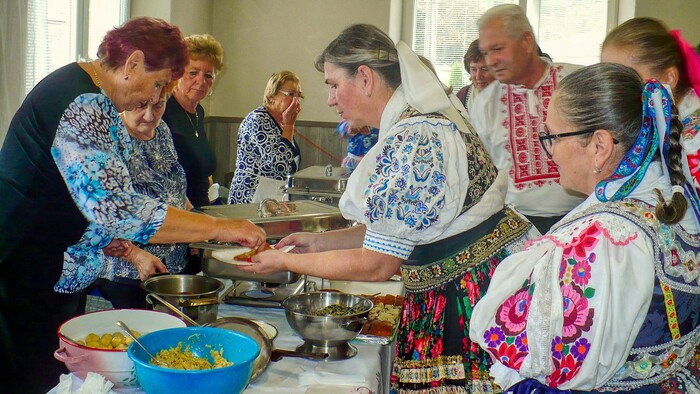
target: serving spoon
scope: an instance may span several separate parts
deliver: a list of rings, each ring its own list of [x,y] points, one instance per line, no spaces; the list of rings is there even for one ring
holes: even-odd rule
[[[121,321],[117,321],[116,324],[119,327],[129,335],[134,341],[136,343],[143,349],[148,356],[158,364],[165,367],[169,368],[169,365],[165,362],[158,359],[150,353],[150,352],[138,339],[135,335],[126,324]]]

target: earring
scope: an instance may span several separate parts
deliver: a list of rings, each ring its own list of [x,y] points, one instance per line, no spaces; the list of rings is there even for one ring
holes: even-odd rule
[[[594,174],[598,174],[601,173],[602,169],[601,168],[595,167],[593,171]]]
[[[213,89],[210,89],[208,94],[206,95],[209,97],[211,97],[213,94]]]

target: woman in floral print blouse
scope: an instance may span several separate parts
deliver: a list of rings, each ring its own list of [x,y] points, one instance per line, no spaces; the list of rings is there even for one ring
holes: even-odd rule
[[[700,234],[698,198],[681,155],[679,140],[682,127],[666,90],[653,78],[645,84],[634,70],[617,64],[602,63],[575,71],[560,83],[550,103],[545,133],[540,134],[541,145],[559,167],[562,186],[590,196],[542,237],[528,244],[523,252],[508,257],[496,269],[487,293],[475,307],[469,336],[497,360],[490,370],[497,383],[509,392],[575,392],[700,393],[699,353],[700,335]]]
[[[375,281],[387,280],[400,269],[406,290],[402,314],[398,330],[391,385],[398,392],[454,393],[493,392],[493,385],[488,376],[489,356],[467,337],[471,309],[487,287],[493,268],[506,256],[521,249],[536,231],[529,222],[505,206],[506,174],[497,171],[477,136],[462,116],[463,107],[455,96],[447,93],[435,75],[405,43],[394,44],[385,33],[371,25],[352,25],[330,43],[315,63],[329,88],[328,102],[351,127],[369,126],[379,128],[379,139],[353,171],[339,205],[344,216],[361,224],[351,228],[319,234],[298,233],[281,240],[278,245],[296,244],[295,253],[267,251],[251,258],[256,263],[243,269],[261,273],[286,270],[332,279]]]

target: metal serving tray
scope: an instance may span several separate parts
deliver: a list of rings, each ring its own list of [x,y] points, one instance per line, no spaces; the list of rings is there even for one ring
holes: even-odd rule
[[[296,172],[287,177],[286,186],[287,189],[306,189],[315,191],[336,192],[343,192],[346,187],[347,181],[350,175],[350,171],[346,168],[340,167],[333,167],[329,165],[327,166],[311,166]]]
[[[265,230],[269,240],[278,240],[294,232],[321,232],[349,227],[349,222],[342,215],[338,207],[314,201],[300,200],[302,201],[272,202],[262,204],[242,204],[206,206],[199,208],[202,212],[215,217],[242,219],[248,219]]]
[[[321,232],[349,227],[349,221],[344,218],[337,207],[314,201],[297,201],[279,202],[272,200],[261,204],[241,204],[206,206],[199,208],[203,213],[216,217],[236,219],[248,219],[265,230],[269,241],[274,242],[294,232]],[[299,274],[288,272],[282,272],[266,275],[254,274],[237,269],[235,265],[220,261],[211,255],[215,250],[238,245],[225,243],[209,242],[194,242],[189,247],[199,249],[202,257],[202,267],[204,274],[214,277],[282,284],[295,283],[299,278]]]

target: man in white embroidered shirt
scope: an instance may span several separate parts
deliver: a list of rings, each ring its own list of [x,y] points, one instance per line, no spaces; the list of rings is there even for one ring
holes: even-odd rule
[[[496,80],[478,95],[470,115],[473,124],[499,170],[508,171],[509,179],[506,203],[513,206],[530,220],[543,234],[569,211],[583,201],[582,197],[566,191],[559,185],[559,174],[556,166],[543,150],[539,142],[539,133],[547,132],[544,125],[550,98],[559,81],[580,66],[568,64],[552,63],[547,57],[538,57],[538,48],[532,28],[522,8],[516,5],[500,5],[487,10],[478,21],[480,49]],[[554,135],[562,130],[551,130]]]

